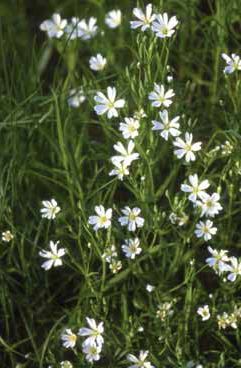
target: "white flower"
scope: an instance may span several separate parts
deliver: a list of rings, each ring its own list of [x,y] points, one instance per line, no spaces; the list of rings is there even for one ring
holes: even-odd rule
[[[133,118],[124,118],[125,123],[121,122],[119,128],[120,131],[122,131],[122,134],[125,139],[133,139],[139,135],[138,128],[139,130],[140,125],[139,121]]]
[[[201,142],[193,143],[195,144],[192,143],[193,137],[194,136],[190,133],[185,132],[185,141],[179,137],[178,136],[174,142],[173,141],[174,146],[178,147],[180,148],[174,151],[174,153],[180,160],[184,155],[185,157],[186,162],[195,161],[196,158],[193,152],[197,152],[197,151],[201,150]]]
[[[215,249],[212,249],[209,245],[208,250],[212,255],[213,256],[206,259],[206,263],[215,270],[216,273],[220,274],[226,271],[228,271],[230,266],[226,264],[229,260],[229,258],[227,255],[228,251],[226,250],[221,250],[219,251]]]
[[[117,176],[119,180],[123,181],[124,176],[128,176],[129,174],[129,170],[127,165],[123,162],[121,162],[117,160],[113,160],[112,162],[115,167],[114,169],[109,172],[109,176]]]
[[[155,288],[156,287],[150,284],[147,284],[146,287],[146,289],[150,294]]]
[[[205,222],[200,221],[200,222],[196,224],[196,228],[195,233],[198,238],[199,238],[203,237],[205,241],[207,241],[211,239],[213,235],[215,235],[217,231],[217,228],[215,227],[213,227],[213,222],[209,220],[205,220],[207,221]]]
[[[162,14],[157,14],[154,21],[152,25],[152,29],[155,33],[157,37],[164,38],[169,38],[175,33],[175,29],[173,29],[177,26],[178,22],[176,16],[171,17],[168,21],[168,17],[167,13]]]
[[[62,265],[63,263],[61,258],[65,255],[66,251],[64,248],[62,248],[58,249],[58,246],[59,242],[58,240],[55,244],[52,240],[49,244],[50,250],[51,251],[47,251],[42,249],[39,253],[40,256],[44,258],[47,258],[48,260],[44,262],[41,266],[46,271],[52,268],[53,267],[57,267]]]
[[[73,40],[80,37],[80,32],[79,27],[80,19],[76,17],[72,17],[70,22],[65,29],[65,32],[68,38],[68,40]]]
[[[179,131],[180,125],[178,122],[180,118],[179,116],[178,116],[171,120],[169,120],[168,113],[168,112],[169,111],[165,110],[161,112],[159,112],[160,119],[161,117],[162,122],[156,121],[157,120],[152,121],[152,125],[153,124],[152,130],[156,131],[160,130],[161,132],[160,134],[167,142],[169,134],[174,137],[176,137],[180,135],[182,133]]]
[[[89,218],[88,223],[95,226],[93,226],[93,227],[95,231],[97,231],[102,228],[108,229],[111,225],[112,211],[110,208],[105,211],[105,209],[102,205],[98,206],[95,206],[95,211],[97,215],[91,216]]]
[[[151,92],[148,97],[152,101],[152,106],[157,107],[163,106],[167,108],[171,105],[173,101],[171,99],[175,94],[173,91],[173,89],[169,89],[166,93],[165,90],[164,85],[160,85],[156,83],[154,83],[154,91]]]
[[[121,270],[122,269],[122,265],[121,261],[114,259],[111,262],[111,263],[109,267],[113,274],[115,274]]]
[[[116,248],[114,244],[113,244],[109,246],[105,249],[105,251],[102,256],[102,258],[104,258],[107,263],[111,263],[113,258],[114,260],[118,255],[116,251]]]
[[[155,16],[156,15],[152,14],[152,4],[148,4],[146,7],[145,15],[144,12],[139,8],[134,8],[133,10],[133,14],[138,20],[130,22],[132,30],[133,29],[135,29],[141,27],[141,30],[144,31],[149,28],[151,24],[155,18]]]
[[[133,141],[131,139],[128,143],[128,145],[126,149],[123,144],[121,142],[117,142],[113,147],[121,155],[113,156],[111,159],[112,162],[115,166],[117,162],[122,162],[125,166],[129,166],[132,162],[133,161],[138,159],[140,154],[133,152],[135,145]]]
[[[108,12],[105,18],[105,22],[108,27],[114,29],[118,27],[121,23],[122,19],[122,14],[120,10],[111,10],[113,11]]]
[[[138,359],[135,355],[131,354],[128,354],[127,356],[127,360],[135,364],[132,365],[128,367],[130,368],[155,368],[150,362],[146,361],[147,357],[149,353],[149,351],[140,351]]]
[[[73,333],[71,329],[66,329],[62,335],[61,334],[61,339],[63,342],[63,346],[66,348],[74,348],[76,344],[77,339],[77,335]]]
[[[138,255],[142,252],[142,248],[138,245],[140,245],[140,242],[138,238],[137,237],[134,239],[126,239],[124,244],[121,246],[123,251],[125,254],[126,258],[135,259],[136,255]]]
[[[206,321],[206,320],[210,319],[210,315],[209,306],[207,305],[202,306],[204,307],[199,307],[197,311],[198,314],[202,317],[202,321]]]
[[[78,108],[86,99],[82,88],[75,88],[77,89],[72,89],[70,90],[68,100],[67,99],[69,107]]]
[[[87,361],[92,363],[94,361],[98,361],[100,359],[101,347],[102,346],[96,345],[98,344],[91,342],[93,343],[86,344],[88,345],[83,345],[83,352]]]
[[[227,278],[229,281],[233,282],[235,281],[237,276],[240,275],[241,275],[241,263],[239,263],[237,258],[235,257],[230,257],[229,260],[231,263],[228,268],[228,272],[230,272]]]
[[[5,242],[11,242],[9,241],[13,240],[14,237],[12,233],[10,233],[12,232],[8,230],[4,232],[2,232],[2,241]]]
[[[43,31],[47,32],[48,36],[51,38],[61,38],[64,33],[64,30],[67,25],[67,20],[63,19],[61,19],[61,17],[59,14],[55,13],[50,20],[46,20],[40,24],[40,29]]]
[[[137,227],[138,228],[143,227],[144,223],[144,219],[141,217],[139,215],[141,211],[140,208],[135,207],[132,209],[129,208],[131,207],[125,206],[125,208],[120,211],[126,216],[123,216],[119,217],[118,221],[120,222],[121,226],[128,226],[128,230],[131,231],[135,231]]]
[[[222,209],[222,207],[219,202],[220,198],[220,195],[217,193],[213,193],[212,195],[206,194],[202,199],[202,201],[197,201],[197,204],[200,208],[201,206],[202,213],[201,211],[201,216],[213,217],[219,213]]]
[[[88,328],[84,327],[79,329],[78,335],[83,336],[88,336],[87,339],[84,340],[83,346],[87,346],[91,344],[97,344],[100,348],[104,342],[104,339],[102,335],[104,331],[103,321],[102,323],[101,321],[98,325],[94,319],[86,317],[86,319],[87,323],[90,328],[86,327]]]
[[[91,16],[88,22],[84,19],[82,20],[78,23],[79,37],[83,39],[84,40],[88,40],[92,38],[96,35],[98,28],[98,27],[96,24],[97,19]]]
[[[125,100],[123,99],[116,100],[116,88],[114,87],[108,87],[107,90],[107,97],[101,92],[97,92],[97,94],[94,98],[94,100],[99,104],[94,107],[95,112],[99,115],[101,115],[107,113],[107,116],[109,120],[113,117],[118,117],[118,113],[117,109],[123,108],[125,104]]]
[[[66,360],[67,361],[61,361],[60,363],[60,367],[63,368],[73,368],[73,366],[71,362]],[[52,368],[52,366],[47,367],[50,368]]]
[[[182,184],[181,186],[181,190],[184,192],[191,193],[188,198],[191,201],[195,203],[197,199],[198,198],[202,199],[206,194],[205,189],[207,189],[210,185],[207,179],[199,183],[197,174],[195,174],[189,176],[189,181],[191,185],[186,184]]]
[[[225,312],[221,315],[217,315],[218,327],[221,329],[226,329],[230,324],[230,316]]]
[[[139,110],[135,111],[134,115],[134,119],[138,120],[142,120],[140,119],[147,117],[146,113],[145,112],[141,107]]]
[[[173,306],[173,301],[171,302],[165,302],[161,304],[159,304],[158,309],[156,313],[156,315],[160,320],[164,322],[168,317],[173,315],[174,312],[172,308]]]
[[[61,211],[61,209],[58,205],[55,199],[51,199],[50,201],[42,201],[43,206],[44,206],[40,211],[42,215],[42,218],[46,218],[50,220],[53,219],[55,219],[57,214]]]
[[[231,53],[231,57],[224,53],[222,53],[222,58],[226,61],[227,65],[224,69],[224,73],[226,74],[230,74],[237,70],[241,70],[241,60],[239,56],[233,53],[232,55]]]
[[[101,55],[102,54],[97,54],[96,56],[92,56],[89,61],[90,69],[94,70],[95,71],[100,71],[104,69],[106,65],[107,61],[108,60]]]

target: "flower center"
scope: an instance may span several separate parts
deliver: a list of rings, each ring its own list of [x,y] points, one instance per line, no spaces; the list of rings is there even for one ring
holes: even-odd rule
[[[114,102],[109,101],[108,104],[108,108],[110,109],[114,108]]]
[[[70,342],[71,342],[75,343],[77,338],[78,337],[74,334],[70,335],[69,338]]]
[[[203,232],[207,234],[208,232],[209,234],[209,228],[206,226],[203,227]]]
[[[149,25],[150,23],[150,19],[146,17],[145,17],[143,22],[144,24]]]
[[[184,146],[185,151],[189,152],[192,151],[192,145],[188,144],[186,144],[185,147]]]
[[[198,194],[199,190],[199,187],[197,186],[195,187],[193,187],[193,192],[194,194]]]
[[[133,253],[135,253],[137,249],[137,248],[135,244],[132,244],[130,247],[130,251]]]
[[[168,131],[170,128],[170,122],[168,121],[165,125],[164,130]]]
[[[169,31],[170,30],[166,27],[163,27],[162,32],[164,35],[167,35]]]
[[[129,125],[128,129],[130,133],[136,132],[135,131],[136,129],[134,125]]]
[[[90,351],[91,354],[95,355],[97,352],[97,350],[95,346],[91,346]]]
[[[106,223],[108,219],[107,219],[106,215],[104,215],[100,217],[100,224],[102,225]]]
[[[163,96],[159,96],[159,102],[162,103],[165,101],[165,97]]]
[[[129,216],[129,220],[131,221],[135,221],[136,219],[136,215],[132,213],[130,213]]]
[[[213,207],[212,206],[212,201],[208,200],[207,202],[206,200],[206,206],[209,208]]]
[[[55,261],[59,259],[59,256],[57,255],[52,254],[51,258],[54,262]]]

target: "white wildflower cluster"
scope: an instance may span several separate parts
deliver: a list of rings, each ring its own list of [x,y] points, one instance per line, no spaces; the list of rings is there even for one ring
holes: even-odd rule
[[[184,157],[186,162],[195,161],[196,157],[194,153],[201,149],[202,142],[192,143],[193,139],[193,135],[185,131],[184,140],[179,137],[181,134],[179,121],[180,117],[178,116],[170,120],[167,110],[162,110],[159,114],[161,121],[152,120],[153,125],[152,130],[157,131],[161,131],[160,135],[167,141],[171,137],[175,137],[176,139],[173,143],[173,145],[178,148],[174,150],[174,154],[180,159]],[[174,95],[173,90],[169,90],[165,95],[163,85],[155,85],[155,91],[149,94],[149,99],[155,99],[152,105],[158,107],[162,105],[166,107],[170,105],[172,101],[168,99],[170,95]],[[157,91],[158,91],[159,89],[159,95]]]
[[[124,121],[120,122],[119,126],[119,130],[122,134],[123,138],[127,141],[126,145],[119,141],[113,146],[113,147],[117,154],[111,157],[111,161],[114,167],[109,173],[110,176],[117,176],[118,179],[122,181],[124,177],[129,175],[129,169],[133,161],[138,160],[139,158],[139,153],[134,152],[135,146],[135,142],[133,141],[139,134],[140,123],[139,118],[133,117],[125,117]],[[99,115],[106,114],[108,119],[119,116],[118,110],[125,106],[125,99],[117,99],[117,92],[115,87],[110,87],[110,85],[107,89],[107,95],[105,95],[101,92],[97,92],[94,99],[97,104],[94,108],[95,112]],[[145,112],[141,111],[143,117],[144,113]]]
[[[169,218],[170,222],[174,225],[176,224],[181,227],[183,226],[188,222],[189,218],[187,214],[183,212],[182,211],[179,215],[177,212],[171,212],[169,216]]]
[[[70,41],[78,39],[85,41],[87,41],[93,38],[98,34],[99,28],[97,24],[97,20],[95,17],[91,17],[88,19],[81,19],[77,17],[72,17],[69,21],[65,19],[62,19],[60,14],[54,13],[51,18],[44,21],[40,24],[40,30],[45,31],[50,39],[59,39],[64,38]],[[70,90],[68,100],[67,100],[70,107],[77,108],[84,102],[86,98],[83,92],[82,88],[76,88]],[[105,23],[108,27],[112,29],[116,28],[121,25],[122,18],[122,14],[120,10],[112,10],[107,13],[105,19]],[[90,69],[96,72],[99,72],[106,68],[107,60],[104,56],[98,53],[90,57],[89,61],[89,65]]]
[[[173,303],[175,302],[171,301],[173,302],[165,302],[161,304],[159,304],[156,314],[156,317],[160,319],[163,322],[169,317],[173,315],[174,311],[172,308],[173,308]]]
[[[87,337],[82,344],[82,350],[84,354],[87,361],[91,363],[100,359],[100,354],[102,350],[104,342],[104,339],[102,335],[104,331],[104,326],[102,321],[98,325],[95,320],[91,318],[86,317],[86,322],[87,320],[88,327],[84,327],[79,329],[78,334],[73,333],[70,328],[65,329],[61,336],[62,343],[65,348],[70,349],[74,349],[76,345],[77,341],[78,335],[82,337]]]
[[[132,354],[128,354],[127,356],[127,360],[132,363],[135,363],[128,367],[131,368],[156,368],[148,361],[147,360],[147,356],[148,358],[149,351],[140,351],[139,355],[137,358],[136,356]]]
[[[219,274],[217,275],[222,275],[228,273],[227,278],[228,281],[232,282],[236,281],[237,276],[241,276],[241,263],[238,258],[237,258],[233,256],[229,257],[227,253],[229,252],[226,250],[220,250],[212,249],[209,245],[208,250],[211,254],[211,257],[206,258],[206,263],[211,267],[214,269],[215,273]]]
[[[217,321],[219,329],[225,329],[229,327],[236,329],[238,328],[238,325],[241,321],[241,308],[239,308],[235,306],[235,307],[232,313],[223,312],[222,314],[218,314],[217,317]]]
[[[95,17],[91,17],[88,19],[81,19],[77,17],[72,17],[69,21],[65,19],[62,19],[60,14],[54,13],[50,19],[43,21],[40,25],[40,29],[45,32],[46,32],[49,38],[55,38],[59,39],[65,36],[67,40],[73,40],[80,39],[85,41],[89,40],[97,35],[99,28],[97,24],[97,20]],[[122,21],[122,14],[120,10],[112,10],[107,13],[105,19],[105,23],[108,27],[113,29],[118,27]]]
[[[221,196],[217,193],[207,194],[206,190],[211,185],[207,179],[200,181],[197,174],[189,175],[189,184],[181,184],[181,190],[189,194],[188,198],[195,208],[201,209],[201,217],[205,216],[208,217],[215,217],[223,209],[219,202]],[[211,240],[212,236],[216,234],[217,228],[213,226],[213,221],[207,219],[196,224],[195,234],[198,238],[202,238],[206,241]]]
[[[185,132],[184,139],[180,138],[181,133],[179,119],[180,121],[180,116],[177,116],[171,119],[169,117],[169,113],[167,109],[173,104],[172,98],[176,95],[175,94],[172,88],[166,91],[163,84],[160,85],[156,83],[154,85],[154,90],[149,94],[149,98],[152,102],[152,106],[160,108],[163,106],[165,109],[159,112],[160,121],[158,120],[153,120],[152,123],[153,125],[152,130],[156,131],[160,131],[160,134],[167,142],[171,136],[175,138],[173,142],[174,148],[175,146],[174,153],[178,159],[184,158],[186,162],[195,161],[196,159],[195,152],[201,150],[202,143],[200,142],[193,143],[193,137],[192,133]]]
[[[114,274],[121,270],[122,268],[122,264],[121,260],[118,259],[118,254],[117,252],[116,247],[113,243],[112,245],[106,247],[105,251],[102,256],[109,265],[109,267],[112,273]]]
[[[144,219],[141,217],[139,215],[141,211],[140,208],[134,207],[132,210],[130,207],[126,206],[125,208],[121,210],[121,211],[124,216],[120,216],[117,221],[122,225],[120,226],[125,226],[129,229],[127,230],[134,232],[138,228],[139,228],[143,227],[144,223]],[[89,217],[89,221],[88,221],[93,227],[95,231],[99,231],[98,230],[103,228],[108,229],[111,225],[112,213],[112,209],[107,209],[106,211],[104,207],[105,206],[101,205],[100,206],[96,206],[95,209],[96,215],[92,216]]]
[[[70,90],[69,92],[69,96],[67,100],[69,106],[73,108],[78,108],[86,99],[84,92],[82,87],[78,87],[80,88],[75,88]]]
[[[225,61],[227,65],[225,67],[223,72],[226,74],[231,74],[236,71],[240,71],[241,69],[241,60],[240,56],[239,56],[234,53],[231,54],[231,57],[224,53],[222,53],[222,57]]]
[[[58,267],[63,265],[62,257],[66,254],[66,249],[64,248],[59,248],[58,250],[59,241],[55,242],[51,240],[49,243],[49,247],[50,249],[46,251],[47,250],[42,249],[39,253],[40,256],[47,259],[42,265],[41,267],[46,271],[50,270],[53,267]],[[51,201],[42,201],[43,207],[40,211],[42,215],[42,218],[46,218],[49,220],[53,220],[55,219],[57,214],[61,211],[61,209],[58,205],[57,201],[54,199],[49,200]]]
[[[7,231],[2,232],[2,240],[3,242],[7,242],[7,243],[12,241],[14,239],[14,235],[12,234],[10,230],[5,230]]]
[[[98,323],[92,318],[90,318],[86,317],[86,322],[87,320],[88,327],[79,328],[78,335],[82,337],[87,337],[82,344],[82,350],[85,355],[86,360],[89,362],[94,363],[92,362],[97,361],[100,359],[100,355],[102,351],[104,342],[103,334],[104,332],[104,323],[102,322]]]
[[[207,153],[207,156],[210,158],[214,156],[219,157],[221,153],[222,156],[230,156],[232,153],[234,149],[234,145],[229,140],[225,140],[226,141],[222,144],[219,144],[217,145],[211,150]]]
[[[223,156],[227,156],[231,155],[231,154],[233,151],[234,147],[232,143],[230,141],[226,140],[224,143],[219,146],[218,146],[220,151]]]
[[[148,116],[140,106],[138,111],[127,111],[126,101],[114,85],[110,85],[105,89],[99,88],[93,94],[95,113],[103,118],[102,122],[108,124],[112,118],[119,118],[116,142],[113,146],[114,153],[109,160],[113,166],[108,176],[114,176],[121,181],[130,174],[130,170],[133,163],[141,158],[141,151],[138,138],[142,127],[142,119]],[[106,245],[102,256],[103,263],[107,262],[110,270],[114,275],[122,269],[122,262],[119,258],[119,250],[112,242],[112,228],[116,226],[131,234],[124,235],[119,247],[125,257],[130,263],[143,252],[141,240],[138,236],[138,230],[144,226],[145,220],[142,216],[140,208],[127,205],[117,211],[118,217],[115,225],[113,218],[115,214],[113,209],[100,204],[94,207],[94,214],[88,217],[88,224],[94,229],[97,240],[101,239],[99,231],[107,235]],[[164,141],[171,141],[175,156],[189,167],[197,158],[197,152],[201,151],[202,142],[196,141],[190,131],[183,130],[180,121],[180,116],[175,116],[171,111],[175,97],[174,89],[167,87],[165,82],[157,82],[153,81],[154,85],[146,98],[158,117],[152,121],[152,130],[159,132]],[[208,179],[201,179],[196,172],[188,176],[188,182],[181,183],[181,191],[186,193],[195,213],[199,218],[194,231],[196,237],[208,243],[217,232],[217,228],[214,224],[213,220],[223,209],[220,203],[219,189],[215,192],[206,192],[210,186]],[[96,18],[82,19],[73,16],[70,20],[62,19],[60,15],[55,13],[52,18],[44,21],[39,27],[52,39],[79,40],[87,41],[101,33]],[[95,319],[86,317],[88,327],[81,327],[77,334],[70,328],[65,328],[61,335],[62,345],[67,349],[75,349],[79,336],[85,339],[82,343],[82,351],[86,360],[90,363],[100,360],[104,345],[104,322],[97,323]],[[148,4],[144,10],[140,8],[133,8],[134,19],[129,23],[132,30],[138,29],[143,32],[150,31],[159,39],[171,38],[175,33],[178,21],[175,16],[169,18],[167,13],[159,14],[154,14],[152,4]],[[234,256],[229,256],[227,250],[222,249],[218,250],[208,246],[209,256],[206,260],[207,265],[213,269],[216,274],[231,282],[235,281],[241,274],[241,261]],[[63,257],[68,251],[60,246],[60,242],[50,240],[48,250],[42,249],[38,254],[45,259],[41,267],[46,271],[63,265]],[[237,307],[230,315],[226,312],[217,315],[217,322],[220,330],[229,327],[236,329],[241,318],[241,311]],[[149,351],[140,350],[139,355],[127,354],[127,361],[131,364],[128,368],[155,368],[148,357]],[[40,211],[43,218],[54,221],[61,209],[55,199],[41,202],[43,206]],[[108,59],[99,52],[89,57],[89,67],[94,73],[101,72],[110,65]],[[77,108],[86,100],[86,94],[81,86],[70,90],[67,102],[70,107]],[[156,316],[162,323],[174,314],[174,306],[175,300],[159,304],[156,312]],[[225,75],[241,69],[241,58],[235,54],[230,55],[221,54],[227,64],[224,70]],[[122,19],[122,14],[120,10],[116,9],[108,12],[105,17],[105,23],[108,28],[115,29],[120,26]],[[183,226],[188,222],[189,216],[181,209],[175,207],[168,218],[173,225]],[[203,322],[212,318],[208,304],[203,304],[197,308],[196,312]],[[231,155],[234,146],[227,140],[222,146],[216,147],[214,151],[222,151],[222,155]],[[2,240],[8,242],[12,240],[13,236],[10,231],[4,231],[2,235]],[[149,294],[155,290],[155,286],[148,284],[144,288]],[[171,83],[173,79],[172,75],[167,75],[167,83]],[[146,182],[141,172],[140,176],[143,187]],[[64,360],[60,366],[67,367],[69,362]],[[192,267],[195,261],[190,261]],[[138,331],[143,331],[142,325]]]
[[[133,209],[127,206],[121,210],[123,216],[118,217],[118,221],[121,226],[126,226],[129,231],[134,232],[139,228],[143,227],[144,223],[144,219],[140,215],[141,210],[135,206]],[[111,226],[112,214],[112,209],[106,209],[101,205],[95,207],[96,215],[90,216],[88,222],[92,225],[94,230],[97,231],[100,229],[107,229]],[[141,253],[142,249],[140,246],[140,241],[137,236],[133,239],[131,238],[125,239],[124,243],[121,247],[125,257],[132,260]],[[105,251],[102,256],[107,262],[112,273],[116,273],[122,268],[122,264],[120,260],[118,260],[118,256],[115,245],[111,245],[106,247]]]
[[[40,29],[46,32],[49,38],[55,38],[59,39],[65,36],[69,40],[73,40],[79,38],[83,40],[88,40],[92,38],[97,34],[98,28],[97,23],[96,25],[97,19],[93,17],[87,20],[85,19],[80,20],[80,19],[76,17],[72,17],[69,22],[65,19],[61,18],[60,14],[54,13],[51,19],[46,20],[40,24]]]
[[[160,131],[160,135],[167,141],[170,137],[174,137],[175,139],[173,143],[174,147],[178,147],[174,150],[174,154],[180,159],[184,157],[186,162],[195,161],[196,158],[195,153],[201,149],[201,142],[193,143],[193,134],[185,131],[184,139],[180,138],[181,133],[180,129],[179,116],[170,119],[168,109],[173,103],[172,99],[175,95],[173,89],[166,89],[163,84],[154,83],[154,90],[150,92],[148,97],[153,107],[162,108],[165,110],[159,111],[160,120],[152,120],[153,125],[152,130],[156,131]],[[134,8],[133,13],[138,20],[131,22],[131,28],[135,29],[140,27],[142,31],[146,31],[150,27],[157,37],[163,38],[170,37],[174,34],[175,30],[174,29],[178,23],[176,17],[171,17],[169,21],[167,13],[161,14],[152,14],[152,4],[148,4],[144,13],[140,8]]]
[[[148,4],[144,11],[140,8],[133,8],[133,14],[137,19],[130,22],[132,30],[133,29],[141,28],[142,33],[149,29],[151,29],[157,37],[162,38],[168,38],[172,37],[175,32],[175,27],[177,26],[178,22],[177,18],[174,16],[169,19],[167,13],[159,14],[154,14],[152,11],[152,4]]]
[[[105,251],[102,256],[102,258],[104,258],[107,263],[111,263],[113,259],[117,258],[118,256],[117,249],[116,251],[116,247],[113,243],[112,245],[106,247]]]
[[[118,142],[113,146],[118,155],[117,155],[111,157],[111,161],[114,166],[114,169],[108,174],[111,176],[115,176],[122,181],[124,177],[129,175],[129,168],[132,162],[139,159],[139,153],[133,152],[135,148],[135,144],[133,140],[129,140],[127,145],[126,147],[120,142]]]
[[[236,306],[235,307],[232,313],[223,312],[222,314],[217,314],[216,318],[218,325],[219,329],[225,329],[229,327],[236,329],[238,328],[238,323],[240,323],[241,319],[241,309]],[[197,311],[197,312],[200,316],[202,319],[202,321],[206,321],[210,319],[211,315],[208,304],[203,306],[204,307],[199,307]]]
[[[61,361],[60,363],[60,367],[63,368],[73,368],[73,366],[71,362],[66,360],[65,361]],[[47,367],[49,368],[52,366]]]

